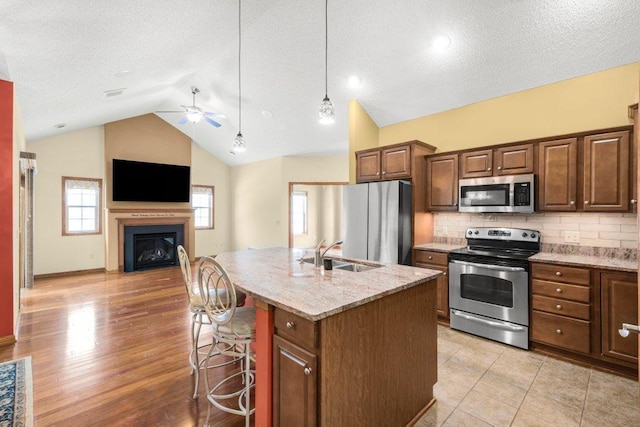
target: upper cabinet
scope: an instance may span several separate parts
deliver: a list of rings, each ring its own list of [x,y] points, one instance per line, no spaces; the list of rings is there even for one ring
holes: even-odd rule
[[[533,173],[534,169],[534,148],[533,144],[527,144],[523,145],[511,146],[492,149],[477,150],[469,152],[465,152],[460,155],[460,178],[474,178],[518,174]]]
[[[424,169],[422,156],[432,153],[436,148],[419,141],[411,141],[405,143],[360,151],[356,152],[356,179],[357,183],[384,180],[407,179],[415,178],[418,174],[424,174]],[[417,164],[416,156],[420,156],[422,160]]]
[[[577,211],[577,162],[578,158],[577,149],[577,138],[564,139],[543,142],[538,145],[539,156],[538,171],[538,209],[548,211]]]
[[[427,195],[427,210],[432,211],[456,211],[458,202],[458,154],[451,155],[436,155],[427,157],[427,171],[426,175]]]
[[[583,211],[597,211],[622,212],[629,211],[631,206],[630,189],[630,176],[629,172],[630,166],[630,131],[620,131],[584,137],[584,194]]]

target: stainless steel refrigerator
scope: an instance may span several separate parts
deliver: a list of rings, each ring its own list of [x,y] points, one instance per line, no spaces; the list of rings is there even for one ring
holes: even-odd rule
[[[342,250],[345,257],[369,260],[384,263],[411,265],[412,220],[411,215],[411,183],[399,180],[349,185],[345,186],[343,192],[343,221],[344,241],[342,245]]]

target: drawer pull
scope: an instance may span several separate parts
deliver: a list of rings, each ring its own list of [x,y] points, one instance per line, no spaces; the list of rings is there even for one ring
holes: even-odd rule
[[[558,271],[554,274],[557,276],[561,276],[563,274],[559,271]]]
[[[428,259],[431,260],[432,260],[432,256],[428,256]]]
[[[292,321],[287,321],[286,323],[286,327],[289,329],[291,329],[295,328],[295,323]]]
[[[447,272],[443,272],[443,276],[447,276]]]
[[[563,307],[559,304],[557,304],[556,307],[556,309],[561,310],[562,308]]]
[[[562,330],[561,329],[557,329],[556,332],[558,334],[562,334]]]
[[[558,293],[562,293],[562,289],[561,288],[557,288],[556,291]]]
[[[307,376],[308,376],[312,373],[312,369],[308,367],[307,366],[304,370],[304,374]]]

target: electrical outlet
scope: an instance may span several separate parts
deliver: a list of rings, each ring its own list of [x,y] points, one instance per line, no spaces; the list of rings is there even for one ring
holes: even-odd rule
[[[566,243],[579,243],[580,241],[580,235],[579,231],[565,231],[564,234],[564,239]]]
[[[90,259],[94,259],[94,254],[93,252],[89,252],[89,257]]]

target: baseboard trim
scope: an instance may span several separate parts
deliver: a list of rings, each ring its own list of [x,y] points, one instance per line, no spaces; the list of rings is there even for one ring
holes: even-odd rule
[[[430,402],[423,408],[419,411],[419,412],[407,425],[407,427],[414,426],[435,403],[437,399],[433,398],[432,398]]]
[[[34,275],[34,279],[38,279],[49,278],[64,276],[80,275],[90,273],[105,273],[107,272],[105,268],[98,268],[94,269],[91,269],[71,271],[66,272],[48,273],[44,274]]]
[[[0,337],[0,347],[7,346],[14,344],[16,341],[16,339],[14,335],[8,335],[10,336]]]

